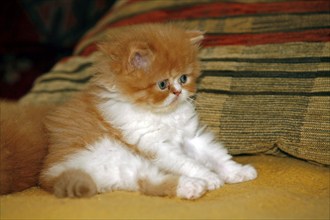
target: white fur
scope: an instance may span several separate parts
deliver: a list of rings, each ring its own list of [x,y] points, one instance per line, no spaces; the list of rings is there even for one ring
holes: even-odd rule
[[[193,178],[182,176],[179,181],[179,183],[177,189],[177,196],[181,198],[188,199],[195,199],[200,197],[205,193],[206,189],[206,182],[200,179]]]
[[[182,175],[205,180],[209,189],[215,189],[221,186],[226,181],[233,183],[256,178],[256,172],[251,166],[251,169],[244,168],[240,165],[232,161],[231,157],[220,143],[216,143],[212,134],[202,129],[199,125],[198,118],[192,104],[185,100],[188,96],[188,92],[183,89],[178,107],[174,110],[166,113],[155,113],[133,105],[129,102],[122,101],[118,102],[114,98],[98,106],[107,121],[122,131],[125,141],[136,146],[143,151],[156,153],[158,159],[151,162],[161,169]],[[240,176],[245,176],[242,178],[234,178],[235,175]]]
[[[164,175],[158,168],[152,165],[149,161],[145,160],[137,155],[133,154],[130,150],[123,146],[118,142],[113,140],[108,137],[102,137],[100,140],[91,145],[87,146],[87,149],[73,155],[68,156],[65,161],[50,168],[46,173],[51,177],[55,177],[59,175],[64,171],[70,169],[79,169],[88,173],[96,183],[98,192],[102,192],[116,190],[122,190],[137,191],[138,189],[137,180],[151,177],[156,182],[160,182]]]
[[[63,162],[54,166],[46,173],[51,176],[57,176],[66,169],[81,169],[90,174],[96,184],[99,192],[114,190],[138,190],[137,180],[146,177],[156,182],[161,182],[164,177],[163,171],[170,172],[181,176],[177,190],[177,195],[182,198],[193,199],[200,197],[206,190],[212,190],[218,188],[226,182],[231,183],[246,181],[256,178],[257,174],[254,168],[249,165],[243,166],[231,160],[231,157],[220,143],[215,142],[213,135],[201,127],[193,105],[186,100],[188,92],[183,89],[177,108],[167,113],[157,113],[135,106],[121,96],[114,87],[109,92],[99,95],[103,97],[108,97],[108,101],[102,103],[98,107],[106,121],[116,128],[122,131],[125,142],[138,147],[140,151],[149,152],[155,154],[157,159],[150,161],[132,153],[125,145],[107,137],[102,137],[96,142],[87,147],[86,150],[70,156]]]

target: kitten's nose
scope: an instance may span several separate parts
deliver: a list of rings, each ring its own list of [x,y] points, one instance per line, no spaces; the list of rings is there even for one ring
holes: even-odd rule
[[[173,90],[173,94],[177,96],[179,96],[180,95],[182,91],[180,90]]]

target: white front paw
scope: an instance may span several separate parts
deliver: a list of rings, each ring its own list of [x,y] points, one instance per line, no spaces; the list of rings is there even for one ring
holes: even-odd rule
[[[221,179],[220,178],[217,174],[211,172],[207,174],[200,177],[202,179],[206,181],[207,183],[207,189],[210,190],[214,190],[218,188],[224,184],[224,181]]]
[[[225,180],[226,183],[237,183],[252,180],[256,178],[257,176],[257,172],[254,167],[253,167],[250,165],[246,165],[242,166],[238,169],[234,170],[230,173],[226,175]]]
[[[206,182],[204,180],[182,176],[183,177],[180,177],[179,183],[177,189],[177,195],[179,198],[188,199],[196,199],[200,197],[206,192],[207,186]]]

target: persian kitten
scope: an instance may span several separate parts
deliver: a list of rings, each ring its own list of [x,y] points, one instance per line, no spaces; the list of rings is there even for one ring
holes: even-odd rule
[[[116,190],[135,191],[154,196],[175,196],[185,199],[197,199],[209,190],[217,189],[225,183],[235,183],[254,179],[257,175],[256,170],[250,165],[241,165],[233,161],[225,148],[214,140],[213,135],[201,126],[190,97],[196,92],[196,81],[200,73],[199,61],[197,57],[199,45],[204,35],[198,31],[188,31],[169,24],[150,24],[128,27],[109,34],[99,45],[100,55],[95,67],[98,73],[93,79],[86,90],[77,95],[65,104],[50,112],[46,118],[45,125],[48,136],[48,151],[40,177],[40,186],[60,197],[86,197],[105,192]]]
[[[233,161],[223,146],[215,141],[213,135],[200,126],[197,115],[189,98],[196,90],[196,80],[200,74],[199,64],[197,56],[199,42],[204,38],[200,31],[186,31],[171,25],[151,24],[126,28],[110,35],[99,46],[102,55],[96,66],[99,73],[93,80],[88,89],[52,113],[47,118],[46,125],[49,135],[49,149],[40,178],[41,186],[61,197],[81,197],[114,190],[139,191],[147,195],[162,196],[175,196],[186,199],[195,199],[203,195],[206,191],[216,189],[225,183],[235,183],[254,179],[257,175],[255,169],[249,165],[243,166]]]

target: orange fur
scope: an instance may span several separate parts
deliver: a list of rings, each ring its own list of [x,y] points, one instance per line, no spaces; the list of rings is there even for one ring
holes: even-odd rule
[[[198,51],[198,42],[195,38],[202,36],[200,32],[186,31],[170,24],[164,25],[153,24],[149,25],[132,26],[111,34],[99,46],[102,56],[97,67],[100,73],[95,80],[103,81],[107,85],[116,85],[124,95],[128,96],[137,104],[145,106],[143,107],[158,106],[168,95],[168,91],[160,91],[155,85],[156,82],[173,77],[177,77],[183,74],[188,74],[191,80],[183,87],[192,94],[196,92],[196,80],[200,74],[199,63],[197,55]],[[136,68],[132,62],[132,58],[137,52],[141,57],[146,60],[147,68]]]
[[[38,181],[38,176],[40,172],[43,158],[45,157],[47,150],[47,141],[45,131],[42,124],[42,121],[45,115],[49,110],[50,106],[30,106],[22,105],[12,102],[1,101],[0,104],[1,111],[0,112],[0,148],[1,152],[0,171],[0,193],[4,194],[23,190],[36,185]]]
[[[49,153],[44,163],[44,170],[60,161],[65,159],[65,157],[76,152],[94,142],[100,137],[105,136],[109,136],[120,138],[120,133],[105,122],[96,108],[96,106],[98,99],[89,93],[81,93],[70,101],[56,109],[47,116],[45,123],[47,130],[51,135],[49,137]],[[51,180],[45,178],[41,175],[40,180],[41,186],[50,191],[53,191],[53,186],[55,179]]]
[[[48,168],[60,161],[64,160],[68,156],[77,152],[81,149],[85,149],[86,145],[91,144],[101,137],[108,136],[116,139],[121,142],[123,142],[120,131],[114,128],[104,120],[100,113],[96,108],[96,105],[102,101],[97,97],[94,94],[102,91],[102,88],[92,85],[88,91],[77,94],[73,99],[49,113],[44,121],[47,132],[51,133],[48,140],[50,146],[48,155],[44,162],[44,169]],[[58,178],[48,179],[41,175],[40,178],[40,183],[43,188],[49,191],[53,192],[55,191],[54,186]],[[125,146],[135,153],[142,155],[146,158],[152,158],[156,156],[147,152],[139,152],[136,146],[125,143]]]

